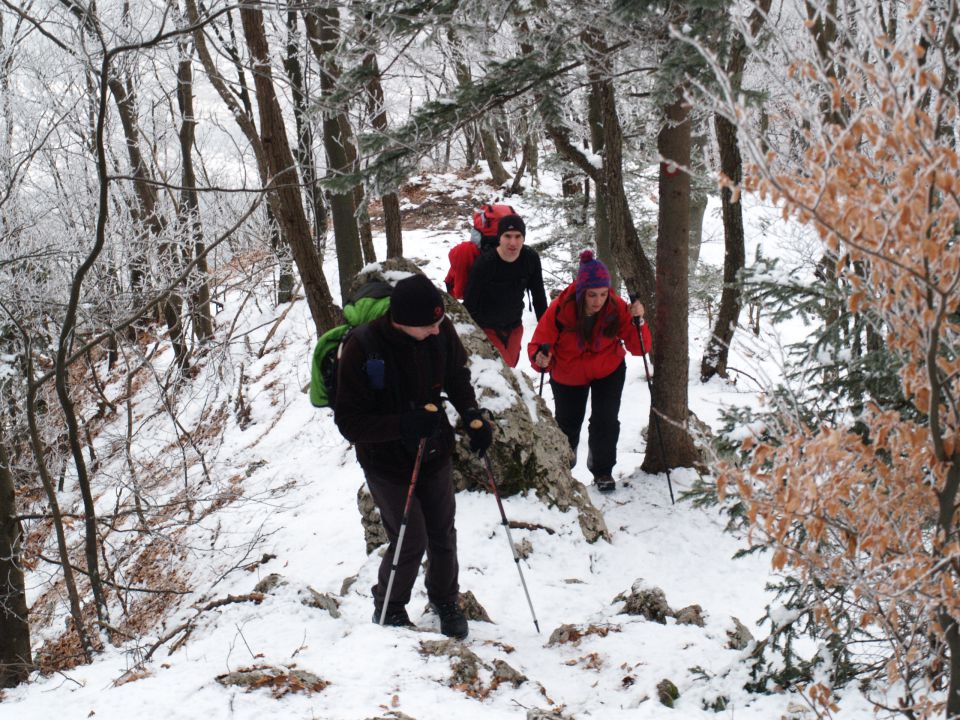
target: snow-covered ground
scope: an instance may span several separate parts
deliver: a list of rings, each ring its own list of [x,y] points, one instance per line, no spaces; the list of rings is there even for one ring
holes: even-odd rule
[[[472,622],[466,646],[488,666],[501,659],[528,679],[516,686],[508,681],[491,690],[492,670],[484,666],[473,695],[451,682],[451,658],[421,654],[421,642],[442,640],[435,616],[423,613],[427,600],[420,575],[409,610],[420,630],[381,628],[371,623],[371,594],[380,557],[366,554],[355,497],[363,478],[353,453],[334,427],[331,411],[314,409],[303,391],[308,381],[313,326],[301,299],[284,319],[261,358],[256,357],[280,309],[248,302],[235,329],[234,367],[206,367],[179,396],[181,424],[194,429],[204,405],[234,407],[241,361],[250,423],[242,430],[232,410],[222,438],[203,446],[211,486],[243,494],[176,538],[183,545],[181,571],[195,590],[146,640],[107,650],[92,663],[9,690],[0,707],[0,718],[87,718],[126,720],[133,718],[261,718],[355,720],[408,717],[416,720],[525,718],[529,709],[555,710],[569,718],[734,718],[738,720],[815,717],[798,695],[745,693],[745,652],[726,647],[735,615],[759,638],[766,633],[756,623],[768,602],[769,559],[762,555],[731,559],[746,541],[724,532],[725,519],[717,511],[670,503],[665,477],[639,472],[650,405],[641,359],[628,357],[615,492],[604,496],[589,488],[591,499],[604,514],[613,542],[585,543],[574,514],[549,509],[533,498],[505,498],[507,518],[552,529],[512,530],[515,542],[529,541],[534,551],[521,564],[542,632],[537,635],[492,495],[474,492],[457,495],[461,591],[472,591],[494,622]],[[708,331],[704,317],[691,317],[690,406],[707,423],[715,424],[721,405],[757,403],[758,388],[750,380],[698,382],[698,366]],[[640,580],[663,589],[671,608],[700,604],[706,625],[660,624],[622,613],[614,598]],[[314,694],[224,687],[215,677],[258,664],[310,671],[330,684]],[[441,287],[449,248],[467,236],[462,232],[421,230],[404,232],[405,254],[422,262],[424,272]],[[279,573],[287,583],[256,602],[232,602],[199,614],[188,640],[171,653],[176,637],[156,648],[147,662],[137,665],[155,642],[212,600],[249,593],[269,573]],[[760,338],[739,332],[731,363],[758,378],[777,374],[778,342],[768,328]],[[748,204],[747,231],[769,256],[781,237],[784,253],[797,246],[774,210]],[[170,423],[139,398],[136,437],[139,455],[160,454],[172,437]],[[722,231],[715,204],[707,213],[703,261],[722,265]],[[532,200],[510,200],[528,219],[528,242],[546,239],[549,227]],[[340,618],[300,603],[305,587],[338,597]],[[854,691],[842,698],[836,718],[872,718],[869,703]],[[564,623],[595,630],[576,642],[548,644],[551,632]],[[656,684],[668,677],[681,691],[673,711],[658,702]],[[243,299],[230,298],[218,317],[220,331],[226,333]],[[697,478],[692,470],[675,470],[671,475],[677,497]],[[591,480],[582,455],[573,475],[586,484]],[[524,320],[526,341],[536,321],[529,309]],[[720,696],[727,698],[724,710],[705,709]],[[176,494],[178,486],[156,491],[156,500]],[[34,600],[42,577],[30,575]],[[35,629],[37,643],[52,630]],[[332,264],[326,277],[338,277]]]

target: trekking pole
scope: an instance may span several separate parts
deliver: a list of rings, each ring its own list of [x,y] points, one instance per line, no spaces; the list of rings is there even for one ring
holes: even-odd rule
[[[546,368],[540,368],[540,382],[538,395],[542,398],[542,393],[544,381],[544,377],[546,373]],[[544,343],[538,346],[538,353],[541,353],[545,355],[550,352],[550,344]]]
[[[509,526],[492,468],[489,457],[485,455],[483,459],[490,485],[493,490],[500,513],[503,525],[520,577],[521,582],[532,617],[538,634],[540,633],[539,625],[527,587],[520,563],[520,557],[513,542],[510,532]],[[482,421],[478,420],[471,421],[471,427],[479,428]]]
[[[675,504],[674,496],[670,474],[670,469],[667,465],[659,414],[652,406],[653,400],[653,391],[651,379],[647,362],[646,355],[641,327],[643,323],[642,319],[638,317],[634,317],[633,322],[636,328],[639,339],[646,379],[651,399],[651,408],[653,412],[655,428],[658,440],[662,458],[665,464],[669,492],[671,500],[671,505]]]
[[[427,438],[420,438],[411,478],[406,498],[399,532],[381,613],[379,624],[383,627],[385,620],[389,601],[398,565],[402,543],[405,535],[410,508],[426,444]],[[431,402],[423,407],[429,412],[437,412],[439,408]]]

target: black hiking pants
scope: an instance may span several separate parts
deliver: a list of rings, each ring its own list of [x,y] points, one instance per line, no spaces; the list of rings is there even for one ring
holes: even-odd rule
[[[611,474],[616,462],[616,451],[620,428],[618,416],[622,393],[625,381],[626,365],[622,362],[617,369],[604,378],[594,380],[587,385],[577,386],[563,385],[551,379],[555,405],[555,420],[567,437],[571,448],[576,455],[589,394],[591,405],[591,411],[588,428],[588,468],[595,477]]]
[[[447,460],[426,472],[421,468],[411,503],[409,515],[389,604],[392,609],[404,606],[411,600],[411,594],[424,553],[428,560],[425,578],[426,589],[430,601],[434,603],[456,602],[459,593],[457,547],[455,520],[455,497],[451,474],[451,460]],[[389,546],[380,565],[377,584],[372,588],[375,605],[382,607],[390,575],[410,480],[409,475],[403,478],[365,470],[366,481],[381,515],[381,520],[389,540]]]

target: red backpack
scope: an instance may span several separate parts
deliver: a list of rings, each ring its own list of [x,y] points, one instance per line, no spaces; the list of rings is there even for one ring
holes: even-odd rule
[[[477,243],[482,251],[490,247],[497,247],[497,233],[499,222],[505,216],[517,214],[512,206],[499,204],[486,204],[473,213],[473,230],[470,234],[473,236],[474,231],[479,235],[479,239],[470,238]]]
[[[497,232],[500,218],[517,213],[510,205],[494,204],[486,204],[473,213],[473,227],[471,231],[471,240],[460,243],[449,252],[450,268],[445,279],[445,283],[449,293],[458,299],[463,299],[472,266],[481,251],[496,247],[498,240]]]

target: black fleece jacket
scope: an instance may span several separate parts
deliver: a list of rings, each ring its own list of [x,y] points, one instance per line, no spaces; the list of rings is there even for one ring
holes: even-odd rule
[[[474,263],[464,298],[464,304],[479,327],[501,330],[511,330],[521,325],[525,290],[530,289],[537,320],[543,315],[547,307],[540,258],[536,251],[523,245],[519,257],[513,262],[504,262],[495,250],[483,252]]]
[[[441,403],[440,395],[443,391],[460,414],[478,405],[471,385],[466,352],[449,318],[442,320],[439,334],[418,341],[393,326],[388,314],[368,324],[366,331],[370,354],[357,336],[351,336],[343,346],[339,363],[334,417],[341,434],[355,445],[358,460],[363,467],[403,482],[409,482],[416,454],[417,443],[403,441],[401,429],[402,413],[432,402],[441,410],[439,430],[427,443],[423,460],[424,471],[438,465],[452,455],[454,435]],[[374,390],[364,365],[370,357],[384,361],[384,390]]]

